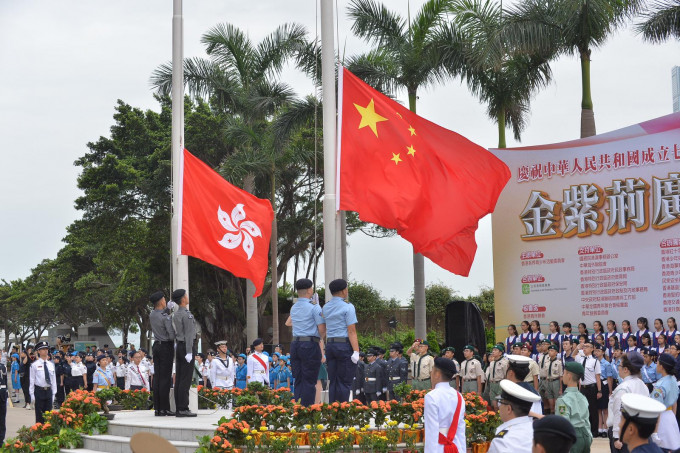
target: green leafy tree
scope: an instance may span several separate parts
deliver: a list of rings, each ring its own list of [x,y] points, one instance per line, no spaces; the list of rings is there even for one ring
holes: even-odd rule
[[[466,79],[471,90],[479,99],[487,105],[487,115],[498,124],[498,148],[506,148],[505,132],[508,126],[512,129],[515,139],[519,140],[526,125],[526,117],[529,112],[529,102],[534,92],[548,84],[551,77],[551,71],[548,62],[549,55],[518,53],[511,54],[502,36],[503,15],[499,2],[488,0],[460,0],[453,3],[451,7],[452,17],[447,34],[461,33],[467,41],[464,46]],[[445,52],[445,56],[454,55],[454,71],[459,67],[458,52]]]
[[[662,42],[672,37],[676,39],[680,39],[680,0],[659,0],[652,3],[651,7],[643,13],[643,22],[638,24],[636,28],[639,33],[641,33],[646,40],[656,43]]]
[[[448,286],[441,283],[431,283],[425,289],[427,313],[430,316],[437,318],[443,318],[446,313],[446,305],[456,299],[457,295],[457,291]],[[412,293],[410,305],[413,308],[415,301]]]
[[[509,8],[504,37],[512,44],[521,50],[542,55],[575,55],[579,57],[581,66],[582,91],[581,112],[581,137],[588,137],[596,134],[591,87],[591,56],[592,50],[602,45],[630,17],[638,11],[642,0],[524,0]]]

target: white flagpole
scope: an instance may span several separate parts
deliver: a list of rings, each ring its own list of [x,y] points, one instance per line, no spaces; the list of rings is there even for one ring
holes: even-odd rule
[[[329,283],[333,280],[341,277],[341,259],[339,234],[340,230],[340,217],[336,209],[336,112],[335,79],[334,24],[333,0],[320,0],[322,61],[323,142],[324,154],[324,189],[323,212],[324,247],[324,270],[326,293],[326,300],[330,299]]]
[[[183,110],[184,102],[183,67],[183,29],[182,0],[173,0],[172,37],[172,91],[171,95],[172,101],[172,198],[173,204],[171,228],[172,256],[172,290],[182,288],[189,291],[188,272],[188,257],[180,254],[180,238],[179,234],[181,218],[182,171],[184,142],[184,114]]]

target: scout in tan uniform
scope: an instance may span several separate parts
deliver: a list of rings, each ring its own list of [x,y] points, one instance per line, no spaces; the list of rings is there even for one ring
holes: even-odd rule
[[[412,376],[413,374],[412,388],[415,390],[427,390],[431,389],[431,383],[430,376],[432,369],[434,366],[434,358],[429,353],[429,343],[426,341],[416,341],[407,351],[407,353],[410,357]]]
[[[443,358],[448,358],[446,359],[452,360],[456,367],[456,370],[458,370],[449,383],[450,386],[458,391],[458,378],[459,374],[460,366],[459,362],[455,358],[455,348],[451,347],[448,347],[443,350]]]
[[[477,394],[481,396],[482,392],[482,377],[484,373],[480,361],[474,358],[475,348],[470,345],[466,345],[463,351],[464,356],[466,360],[461,363],[461,367],[460,376],[462,393],[477,392]]]
[[[530,343],[526,343],[522,345],[521,351],[521,355],[522,355],[530,359],[529,366],[529,372],[524,380],[524,381],[532,384],[538,392],[539,387],[539,383],[538,378],[539,378],[540,370],[538,365],[531,357],[531,347]]]
[[[498,408],[498,402],[497,398],[501,395],[500,381],[505,378],[509,363],[507,359],[504,356],[504,349],[502,345],[496,345],[491,349],[490,363],[486,371],[486,381],[489,388],[489,400],[496,411]]]
[[[543,404],[548,414],[555,413],[555,401],[562,393],[562,384],[563,366],[561,361],[558,357],[558,347],[552,344],[548,349],[548,353],[541,368],[541,384],[539,392],[543,400],[547,401],[547,405]]]

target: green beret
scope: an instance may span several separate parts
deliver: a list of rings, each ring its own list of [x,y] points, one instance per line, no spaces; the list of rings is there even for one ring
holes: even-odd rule
[[[565,365],[565,370],[577,375],[578,376],[582,377],[584,374],[585,370],[583,366],[579,363],[574,361],[575,362],[567,362]]]
[[[453,353],[455,353],[455,348],[450,346],[445,348],[444,348],[442,352],[446,352],[451,351]]]
[[[550,345],[548,349],[550,350],[554,350],[559,352],[559,350],[558,346],[554,345]]]
[[[471,345],[467,345],[462,349],[467,350],[469,350],[473,352],[473,353],[476,352],[475,348]]]
[[[519,348],[523,347],[524,343],[518,341],[513,344],[513,348],[515,347],[519,347]]]
[[[545,344],[551,344],[551,340],[550,340],[547,338],[546,338],[542,340],[542,343]]]
[[[422,340],[420,344],[425,345],[429,347],[429,342],[426,340],[423,341]]]
[[[505,351],[503,346],[501,345],[497,345],[493,346],[492,350],[495,349],[499,350],[502,353],[506,352]]]

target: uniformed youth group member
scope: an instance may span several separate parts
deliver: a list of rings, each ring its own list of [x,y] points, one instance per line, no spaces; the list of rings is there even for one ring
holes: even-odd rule
[[[197,331],[194,318],[189,309],[189,297],[185,289],[177,289],[172,294],[172,299],[179,307],[174,316],[174,324],[177,342],[176,347],[175,389],[176,417],[194,417],[197,415],[189,410],[189,391],[194,368],[193,364],[195,355],[197,352]]]
[[[41,341],[36,346],[36,350],[40,356],[31,364],[30,373],[30,385],[29,389],[31,400],[34,404],[36,416],[36,423],[44,423],[43,412],[52,410],[53,402],[57,392],[57,382],[54,364],[48,358],[49,344],[45,341]]]
[[[4,441],[6,433],[6,417],[7,411],[8,389],[8,373],[6,365],[0,362],[0,445],[4,445]]]
[[[377,361],[377,351],[370,349],[366,353],[366,358],[368,363],[365,368],[364,389],[367,403],[378,400],[382,393],[383,386],[385,379],[383,368]]]
[[[389,352],[390,358],[387,360],[385,369],[387,382],[387,389],[388,393],[387,398],[390,400],[394,399],[400,401],[400,397],[394,393],[394,387],[408,381],[408,369],[409,371],[408,361],[402,356],[403,348],[402,343],[396,342],[392,344],[391,343]]]
[[[458,384],[458,373],[460,370],[460,366],[459,362],[455,358],[455,348],[450,346],[442,349],[442,357],[451,360],[454,364],[456,368],[457,372],[451,380],[449,384],[453,388],[457,390],[459,389]]]
[[[585,396],[578,391],[578,384],[584,373],[584,367],[579,363],[573,361],[567,363],[564,370],[563,379],[566,388],[561,396],[556,400],[555,409],[556,415],[566,418],[571,424],[575,430],[576,440],[572,448],[571,453],[589,453],[593,437],[590,428],[588,402]]]
[[[363,390],[364,388],[365,370],[366,366],[365,359],[366,355],[364,352],[360,352],[360,359],[358,363],[351,389],[353,399],[358,399],[361,403],[366,404],[366,398],[365,394]]]
[[[660,402],[653,400],[646,396],[632,393],[628,393],[621,397],[622,410],[622,416],[620,424],[620,440],[626,445],[630,453],[663,453],[662,449],[650,440],[656,428],[660,415],[666,411],[666,407]]]
[[[500,382],[505,379],[509,363],[508,359],[504,355],[504,349],[502,345],[497,345],[492,348],[489,365],[486,371],[486,380],[488,388],[489,401],[496,411],[498,408],[497,403],[498,403],[497,399],[501,394]]]
[[[589,404],[589,417],[592,434],[594,438],[599,436],[599,421],[597,405],[597,400],[602,397],[602,383],[600,377],[601,366],[599,361],[592,355],[594,348],[592,343],[586,342],[583,346],[583,351],[584,355],[582,359],[578,360],[584,368],[584,376],[581,380],[581,391],[587,399]]]
[[[533,422],[533,446],[532,453],[574,453],[573,445],[576,441],[576,433],[573,426],[565,418],[554,415],[548,415]]]
[[[410,358],[411,373],[413,378],[412,383],[412,388],[415,390],[429,390],[431,387],[431,379],[430,377],[431,371],[434,366],[434,358],[429,352],[429,341],[416,340],[411,347],[406,351]]]
[[[540,401],[540,396],[506,379],[501,381],[501,394],[498,398],[499,415],[503,423],[496,429],[496,436],[492,441],[488,453],[507,453],[528,452],[532,450],[533,442],[533,419],[528,416],[533,404]]]
[[[174,342],[176,337],[168,305],[163,293],[159,291],[150,295],[150,300],[154,307],[150,315],[150,322],[155,340],[152,347],[154,362],[153,397],[155,416],[175,416],[176,414],[170,411],[170,394],[171,382],[174,359]]]
[[[478,395],[482,396],[482,381],[484,373],[480,361],[474,357],[475,349],[472,345],[466,345],[463,351],[465,359],[461,364],[461,370],[459,373],[462,393],[477,392]]]
[[[247,368],[246,385],[251,382],[259,382],[266,385],[270,384],[269,375],[269,357],[263,353],[264,346],[262,338],[258,338],[253,341],[252,348],[252,352],[247,359]]]
[[[550,345],[546,354],[545,352],[541,360],[540,376],[541,380],[539,386],[539,393],[544,401],[548,404],[544,406],[544,412],[548,414],[555,414],[555,401],[562,392],[562,382],[563,368],[561,360],[558,359],[558,352],[559,348],[555,345]]]
[[[292,326],[293,339],[290,350],[290,359],[292,375],[295,381],[294,396],[304,407],[314,404],[316,396],[316,386],[323,355],[324,355],[324,343],[322,339],[326,334],[326,322],[323,317],[321,307],[313,301],[312,297],[314,292],[313,283],[310,279],[304,278],[298,280],[295,284],[298,297],[297,302],[292,306],[289,321]]]
[[[347,282],[342,279],[337,279],[330,282],[329,287],[332,297],[323,307],[322,315],[326,322],[326,357],[329,382],[329,402],[345,402],[349,400],[350,391],[354,380],[359,359],[359,346],[356,328],[357,320],[355,307],[346,300],[348,296]]]
[[[434,389],[425,395],[423,416],[425,428],[424,452],[441,453],[445,451],[454,451],[452,446],[459,452],[466,452],[465,421],[465,403],[460,393],[448,384],[454,377],[458,371],[452,360],[440,357],[433,360],[433,366],[430,377]]]
[[[213,388],[232,389],[234,384],[235,377],[235,366],[232,359],[228,355],[227,341],[223,340],[214,343],[217,349],[217,354],[212,361],[210,369],[210,378]]]

